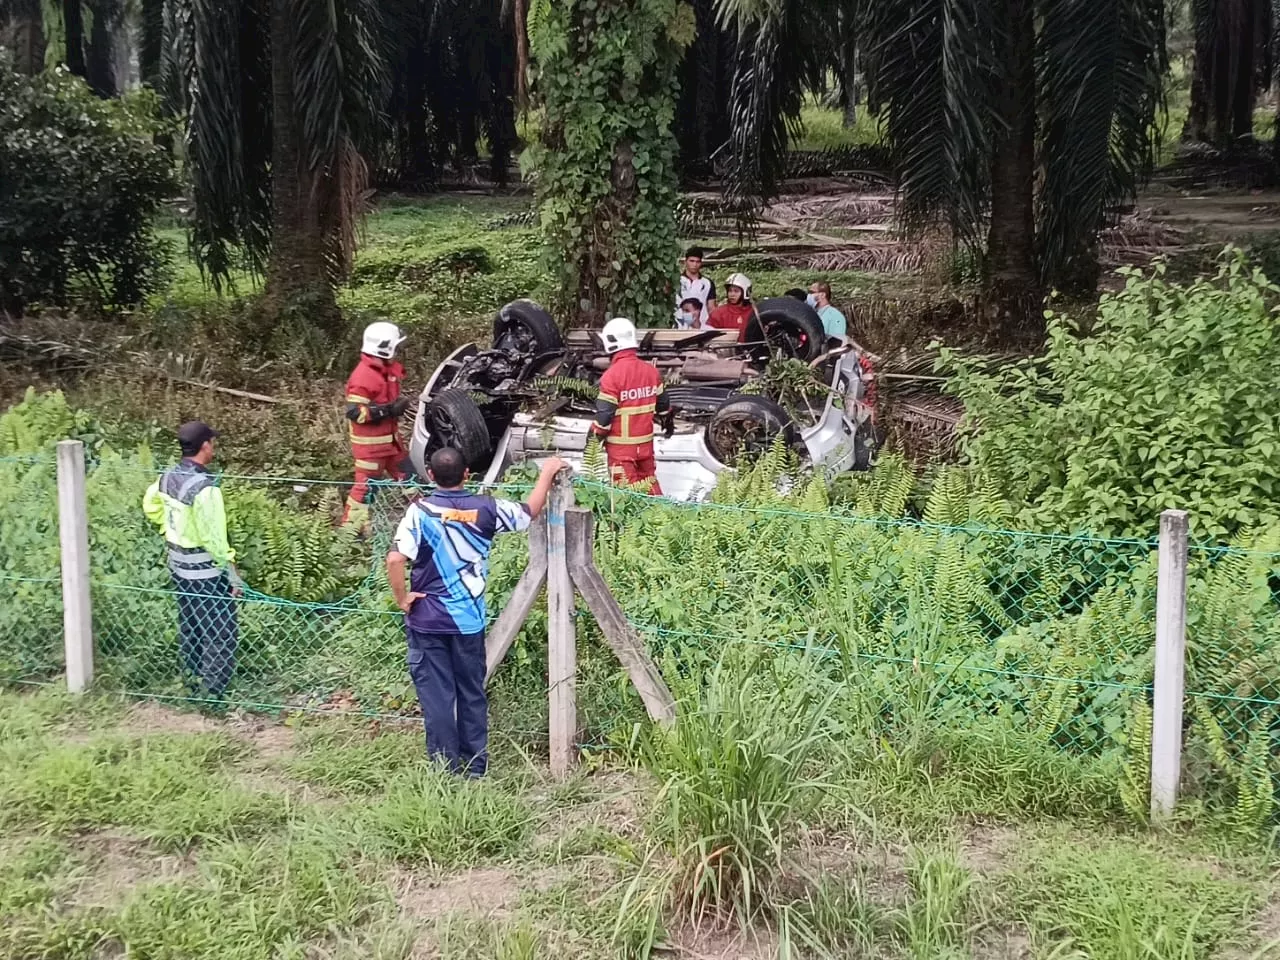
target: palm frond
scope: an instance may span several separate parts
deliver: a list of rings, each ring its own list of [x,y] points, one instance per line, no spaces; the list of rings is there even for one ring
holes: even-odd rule
[[[984,0],[910,0],[872,5],[868,25],[871,42],[869,57],[874,69],[874,89],[880,105],[884,133],[898,168],[901,223],[910,230],[942,220],[948,223],[959,241],[979,249],[988,193],[988,174],[993,138],[998,129],[993,110],[998,85],[1004,81],[998,57],[1004,26],[996,16],[998,5]]]
[[[266,93],[272,89],[272,66],[269,30],[272,0],[242,0],[243,5],[239,21],[239,58],[241,89],[239,105],[242,136],[242,161],[241,180],[244,193],[239,202],[238,238],[240,247],[250,267],[257,272],[266,259],[271,243],[271,168],[273,133],[271,97]]]
[[[163,19],[160,67],[160,89],[161,101],[166,111],[173,116],[186,116],[189,105],[188,92],[191,85],[191,73],[195,64],[193,12],[191,0],[169,0],[163,3]]]
[[[820,24],[834,17],[832,5],[824,0],[802,3],[779,0],[717,0],[720,22],[737,30],[731,86],[729,138],[714,158],[722,164],[727,204],[748,215],[777,194],[785,169],[788,142],[802,133],[800,113],[806,91],[821,87],[830,56]]]
[[[240,47],[242,0],[185,0],[190,10],[192,65],[181,73],[187,83],[188,120],[186,145],[195,213],[190,239],[193,257],[218,291],[235,263],[235,248],[242,247],[252,266],[260,270],[267,252],[265,248],[255,249],[245,244],[241,229],[246,199],[249,195],[244,178],[244,137],[241,108],[242,97]]]
[[[165,1],[161,0],[141,0],[139,23],[140,38],[138,48],[139,75],[143,84],[156,88],[160,80],[164,47]]]
[[[288,0],[288,19],[292,34],[291,41],[293,98],[297,110],[305,162],[311,171],[321,171],[334,162],[342,134],[343,92],[343,65],[339,44],[338,2],[334,0]]]
[[[1042,4],[1037,83],[1041,123],[1040,162],[1043,180],[1039,194],[1039,260],[1045,281],[1066,283],[1083,265],[1089,273],[1096,260],[1097,235],[1116,204],[1132,199],[1153,168],[1155,116],[1162,107],[1162,77],[1165,70],[1163,8],[1161,0],[1055,0]]]

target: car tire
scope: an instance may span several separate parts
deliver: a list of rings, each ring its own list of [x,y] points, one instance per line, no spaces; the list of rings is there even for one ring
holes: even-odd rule
[[[749,342],[767,341],[799,360],[809,362],[816,359],[824,353],[826,348],[826,335],[817,312],[805,302],[786,296],[766,299],[755,306],[760,319],[753,316],[748,322],[744,339]]]
[[[472,471],[486,467],[492,455],[492,446],[488,429],[483,413],[469,394],[461,390],[447,389],[431,398],[426,410],[429,421],[431,441],[427,449],[427,458],[438,449],[448,446],[458,450]]]
[[[704,442],[709,453],[721,464],[731,466],[744,459],[749,461],[768,450],[779,435],[787,447],[794,448],[798,440],[793,419],[779,404],[765,397],[754,395],[738,394],[729,398],[713,413],[704,431]]]
[[[857,425],[852,438],[854,459],[851,469],[855,471],[869,471],[874,464],[875,457],[883,442],[882,431],[868,420]]]
[[[563,338],[555,321],[542,307],[530,300],[523,299],[508,303],[498,312],[493,321],[493,343],[495,348],[510,348],[531,356],[564,350]]]

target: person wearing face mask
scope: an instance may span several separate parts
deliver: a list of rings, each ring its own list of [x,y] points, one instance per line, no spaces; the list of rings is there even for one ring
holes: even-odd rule
[[[702,325],[703,304],[697,297],[687,297],[680,304],[676,315],[675,324],[678,329],[700,329]]]
[[[677,313],[677,320],[686,300],[690,298],[697,299],[701,305],[699,317],[700,325],[705,326],[711,312],[717,305],[717,294],[715,282],[709,277],[703,276],[701,270],[705,251],[695,245],[686,251],[683,270],[679,278],[679,289],[676,295]]]
[[[825,334],[828,338],[843,339],[847,336],[847,321],[844,315],[831,304],[831,289],[830,284],[824,281],[817,281],[810,286],[810,295],[806,300],[817,312],[822,322]]]
[[[739,342],[743,341],[748,323],[754,314],[754,307],[751,302],[751,280],[742,273],[734,273],[726,280],[726,302],[717,307],[711,314],[709,325],[718,329],[735,330],[739,331]]]

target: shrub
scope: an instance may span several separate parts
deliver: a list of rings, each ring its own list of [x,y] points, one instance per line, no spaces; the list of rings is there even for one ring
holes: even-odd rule
[[[1235,251],[1225,253],[1216,276],[1183,286],[1167,281],[1163,264],[1147,276],[1129,270],[1125,290],[1102,298],[1091,336],[1082,336],[1078,323],[1050,314],[1045,355],[991,372],[944,349],[940,361],[955,372],[949,388],[967,408],[962,448],[967,458],[1013,501],[1026,504],[1017,520],[1028,529],[1091,531],[1096,534],[1151,536],[1162,509],[1188,509],[1197,535],[1223,538],[1280,520],[1280,412],[1274,402],[1275,385],[1280,382],[1280,321],[1276,305],[1279,289]]]
[[[106,101],[93,95],[83,81],[60,69],[26,77],[0,64],[0,308],[16,311],[31,303],[63,305],[78,300],[105,308],[135,305],[162,285],[169,252],[150,226],[159,204],[176,189],[171,159],[154,139],[160,128],[155,118],[154,97],[146,93]]]

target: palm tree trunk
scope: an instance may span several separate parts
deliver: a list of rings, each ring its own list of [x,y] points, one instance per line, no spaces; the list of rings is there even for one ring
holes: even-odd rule
[[[983,295],[985,314],[1004,331],[1011,333],[1039,324],[1042,296],[1034,257],[1035,101],[1034,25],[1032,0],[1005,0],[1009,28],[1006,52],[1009,75],[1001,89],[997,110],[1007,132],[995,139],[991,165],[991,207]]]
[[[65,62],[69,72],[84,78],[87,73],[84,54],[83,15],[81,0],[62,0],[62,5],[65,39]]]
[[[87,78],[91,89],[101,98],[110,98],[118,94],[114,66],[115,49],[114,38],[115,21],[113,4],[101,2],[91,6],[93,16],[88,47]]]
[[[41,0],[17,0],[10,5],[8,22],[0,25],[3,29],[2,45],[11,50],[15,69],[24,75],[34,75],[43,68],[46,48]]]
[[[323,177],[310,169],[305,159],[293,88],[292,34],[287,0],[272,0],[270,18],[272,126],[272,239],[262,306],[265,320],[277,323],[287,312],[300,311],[313,325],[330,332],[339,332],[341,321],[327,267],[325,232],[321,221]]]
[[[1206,66],[1212,60],[1207,41],[1203,41],[1197,36],[1192,64],[1189,105],[1187,115],[1181,135],[1181,141],[1189,143],[1203,143],[1209,140],[1209,99]]]
[[[159,89],[163,43],[164,0],[143,0],[141,7],[140,40],[138,51],[139,73],[141,82],[146,86]]]

